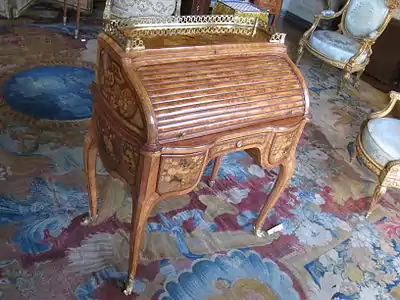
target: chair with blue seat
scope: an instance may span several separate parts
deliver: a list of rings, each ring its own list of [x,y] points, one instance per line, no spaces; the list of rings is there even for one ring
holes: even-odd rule
[[[316,20],[310,29],[305,32],[299,43],[298,54],[296,64],[298,64],[306,48],[310,53],[324,62],[330,65],[338,68],[344,70],[344,75],[340,85],[339,92],[346,86],[352,74],[357,72],[356,85],[369,62],[369,59],[372,53],[372,46],[378,37],[383,33],[398,5],[398,0],[349,0],[341,10],[337,12],[330,10],[325,10],[316,16]],[[319,30],[320,21],[338,18],[341,17],[341,20],[338,31],[324,30]]]
[[[356,146],[351,158],[352,160],[357,156],[367,168],[378,176],[379,182],[375,189],[367,216],[371,214],[379,200],[385,193],[388,188],[400,188],[400,120],[392,117],[388,117],[398,101],[400,101],[400,93],[392,91],[390,94],[390,101],[387,107],[381,111],[373,113],[362,123],[360,132],[357,137]]]

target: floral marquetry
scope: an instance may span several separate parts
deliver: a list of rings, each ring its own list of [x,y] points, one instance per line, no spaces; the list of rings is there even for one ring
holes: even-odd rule
[[[283,134],[278,134],[275,136],[269,156],[269,161],[271,164],[275,164],[280,162],[284,160],[288,157],[290,152],[292,148],[293,143],[297,133],[297,130],[291,132]]]
[[[126,118],[132,118],[135,114],[137,110],[137,106],[133,98],[132,92],[127,88],[126,88],[122,90],[119,101],[118,102],[118,107],[120,114]]]
[[[158,191],[162,194],[177,191],[181,191],[189,188],[196,184],[197,181],[201,174],[205,158],[204,153],[199,155],[191,156],[180,157],[182,156],[169,156],[161,158],[160,175],[158,185]]]
[[[115,144],[116,136],[115,134],[108,123],[99,120],[98,123],[98,129],[99,127],[101,133],[100,137],[102,140],[106,151],[114,161],[117,161],[118,157],[117,158],[116,153]]]
[[[104,84],[101,85],[101,92],[106,101],[116,110],[118,114],[133,125],[139,128],[143,128],[143,120],[137,105],[136,95],[132,92],[128,85],[125,81],[123,74],[122,76],[121,67],[114,61],[106,64],[102,64],[102,67],[100,69],[100,73],[105,72],[103,73],[104,79]]]
[[[123,158],[123,162],[127,167],[132,176],[136,177],[137,170],[139,157],[139,151],[133,144],[128,142],[124,142],[122,146],[122,150],[123,154],[122,153]]]

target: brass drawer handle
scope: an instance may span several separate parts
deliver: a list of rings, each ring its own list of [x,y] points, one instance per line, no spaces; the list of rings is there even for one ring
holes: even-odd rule
[[[243,145],[242,141],[238,141],[236,144],[236,147],[242,147]]]

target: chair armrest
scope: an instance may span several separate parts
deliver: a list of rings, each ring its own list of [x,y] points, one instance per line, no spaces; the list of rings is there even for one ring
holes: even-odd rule
[[[400,101],[400,94],[399,92],[391,91],[389,94],[390,100],[389,104],[382,110],[373,113],[368,116],[367,121],[372,119],[381,118],[382,118],[388,115],[392,110],[397,102],[398,101]]]
[[[303,36],[302,40],[307,40],[312,34],[318,26],[321,20],[327,20],[336,18],[341,15],[342,15],[344,8],[342,8],[339,12],[335,12],[331,10],[323,10],[319,15],[315,15],[315,20],[313,24],[310,29],[305,32]]]
[[[368,39],[364,39],[361,41],[361,45],[357,53],[351,57],[346,66],[349,70],[351,72],[352,67],[355,65],[357,65],[356,61],[363,55],[366,50],[369,51],[369,54],[372,54],[372,49],[371,47],[373,43],[373,41]]]
[[[322,10],[320,14],[321,19],[333,19],[339,17],[343,12],[343,10],[341,10],[338,12],[336,12],[332,10]]]

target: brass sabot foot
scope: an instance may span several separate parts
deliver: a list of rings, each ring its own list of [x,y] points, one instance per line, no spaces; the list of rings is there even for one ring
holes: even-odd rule
[[[98,216],[93,217],[89,216],[85,217],[84,219],[81,223],[81,225],[86,226],[93,224],[96,221],[97,217]]]
[[[126,286],[123,292],[124,294],[124,295],[128,296],[132,294],[134,289],[134,280],[133,278],[129,278],[129,279],[126,284]]]
[[[260,228],[256,228],[254,225],[253,227],[253,231],[256,236],[260,238],[264,237],[266,234],[267,233]]]

